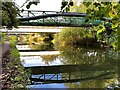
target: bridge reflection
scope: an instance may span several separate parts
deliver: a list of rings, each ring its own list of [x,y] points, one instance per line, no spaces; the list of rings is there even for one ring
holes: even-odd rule
[[[80,82],[90,80],[96,80],[111,79],[115,77],[116,74],[117,76],[117,71],[115,66],[111,67],[112,66],[105,67],[100,65],[96,66],[92,65],[88,65],[84,64],[85,65],[65,65],[49,66],[41,66],[29,67],[25,67],[26,69],[30,69],[31,71],[32,77],[31,75],[30,81],[31,79],[31,84],[38,84],[43,83],[41,84],[52,83],[65,83],[76,82]]]

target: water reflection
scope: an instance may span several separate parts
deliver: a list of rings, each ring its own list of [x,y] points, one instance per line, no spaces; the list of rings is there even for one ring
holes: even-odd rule
[[[68,45],[69,46],[64,47],[60,47],[59,49],[61,52],[61,54],[62,60],[60,61],[66,65],[67,64],[79,64],[80,66],[84,65],[86,70],[87,68],[88,70],[87,72],[83,72],[84,73],[84,77],[87,76],[90,78],[90,76],[93,76],[90,81],[89,79],[87,79],[89,80],[83,79],[87,81],[84,82],[82,82],[80,81],[79,85],[78,83],[66,84],[68,83],[64,84],[71,88],[75,88],[73,87],[80,88],[104,88],[108,86],[109,85],[114,84],[112,85],[118,84],[118,76],[119,78],[118,71],[118,53],[114,51],[111,49],[106,50],[100,49],[83,48],[77,47],[72,47]],[[79,72],[77,73],[79,74],[74,74],[74,77],[79,77],[82,72],[81,71]],[[100,76],[101,78],[101,75],[98,74],[103,74],[102,77],[104,77],[103,78],[99,80],[98,81],[96,77]],[[110,76],[107,80],[106,76],[107,76],[110,75]],[[95,69],[90,70],[90,68],[94,67],[93,68]],[[83,71],[85,71],[84,68],[80,67],[84,70]],[[66,75],[62,74],[65,76],[68,76]],[[109,72],[111,73],[108,73]],[[96,75],[98,76],[95,76]]]
[[[83,48],[75,47],[67,46],[63,48],[60,48],[61,52],[62,62],[65,64],[90,64],[91,66],[95,65],[97,66],[99,65],[107,67],[111,67],[112,64],[112,67],[117,66],[118,63],[117,52],[114,52],[114,55],[112,50],[106,50],[106,51],[102,49],[97,49]]]
[[[54,33],[28,33],[30,34],[21,35],[23,34],[18,35],[18,39],[17,43],[19,46],[20,47],[21,45],[20,51],[21,50],[23,50],[21,48],[24,48],[24,52],[26,49],[27,51],[29,47],[30,50],[53,50],[52,46],[53,48],[53,43],[51,42],[53,39],[53,37]],[[27,45],[27,47],[26,47],[22,45]]]
[[[60,84],[56,83],[50,83],[52,84],[47,84],[35,85],[31,85],[27,86],[31,89],[28,90],[34,90],[34,88],[36,88],[40,89],[41,88],[45,90],[49,90],[47,89],[50,88],[54,89],[55,87],[55,89],[58,88],[62,88],[62,90],[69,90],[65,88],[69,88],[63,84],[65,83]]]
[[[63,88],[104,88],[109,86],[110,85],[114,85],[118,84],[119,77],[118,70],[119,70],[118,67],[119,64],[118,59],[119,56],[117,52],[112,50],[112,49],[95,48],[97,49],[89,48],[85,48],[68,45],[66,46],[56,47],[54,48],[60,52],[59,54],[49,54],[45,55],[45,54],[40,55],[40,52],[24,52],[22,53],[27,53],[26,55],[21,54],[21,59],[23,62],[23,64],[26,69],[30,69],[32,75],[30,79],[31,79],[32,83],[31,87],[37,87],[41,88],[46,85],[47,87],[47,88],[52,85],[56,85],[56,87],[60,85],[62,85]],[[37,48],[41,50],[43,49],[45,50],[52,47],[46,46],[45,45],[44,43],[42,48],[38,43],[35,43],[35,45],[39,45],[34,47],[35,51]],[[32,42],[35,41],[39,40],[34,38]],[[34,55],[33,56],[34,53],[38,53]],[[27,55],[31,53],[31,55]],[[33,47],[29,47],[32,48],[33,50]],[[47,47],[48,48],[43,48],[46,47]]]
[[[45,66],[56,65],[60,65],[61,63],[59,59],[57,57],[59,56],[57,54],[53,55],[55,54],[51,55],[43,55],[33,56],[35,55],[31,56],[28,56],[24,55],[26,56],[21,56],[20,58],[24,67],[28,67],[39,66]]]
[[[104,88],[110,85],[119,83],[118,82],[118,80],[117,59],[115,54],[114,57],[110,58],[109,55],[114,53],[108,50],[107,52],[100,49],[92,50],[94,49],[86,49],[82,48],[78,50],[78,48],[74,47],[69,48],[70,47],[65,47],[68,48],[67,51],[66,53],[66,50],[61,51],[61,55],[60,53],[58,60],[59,58],[60,63],[56,65],[56,64],[45,66],[46,63],[43,64],[45,65],[40,64],[40,66],[28,67],[31,71],[33,77],[31,79],[34,83],[32,84],[40,83],[44,84],[49,83],[64,83],[65,86],[69,88]],[[48,57],[43,57],[42,61],[46,61],[47,59],[47,63],[49,62],[51,63],[55,61],[52,56],[46,56]],[[52,57],[51,61],[49,58],[49,57]],[[55,56],[54,56],[55,59],[57,57]],[[38,75],[39,76],[34,76],[34,75]],[[69,50],[71,51],[68,51]]]

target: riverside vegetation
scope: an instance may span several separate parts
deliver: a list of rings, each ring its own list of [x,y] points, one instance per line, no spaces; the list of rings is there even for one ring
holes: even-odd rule
[[[29,83],[29,79],[28,79],[30,75],[30,71],[29,70],[25,70],[21,62],[19,56],[20,58],[19,52],[15,46],[16,38],[16,36],[8,36],[4,34],[1,36],[3,36],[2,40],[4,40],[3,42],[3,44],[6,40],[10,42],[10,47],[11,45],[10,51],[8,55],[9,56],[7,56],[2,59],[2,72],[3,70],[2,74],[3,88],[17,88],[15,89],[20,88],[26,88],[26,84]]]

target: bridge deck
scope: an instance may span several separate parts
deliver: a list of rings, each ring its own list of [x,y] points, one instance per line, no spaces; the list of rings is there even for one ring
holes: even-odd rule
[[[18,33],[18,34],[21,33],[31,33],[44,32],[56,33],[61,31],[61,29],[42,29],[28,28],[20,28],[18,29],[9,30],[1,29],[0,32],[2,32],[15,33],[15,34]]]

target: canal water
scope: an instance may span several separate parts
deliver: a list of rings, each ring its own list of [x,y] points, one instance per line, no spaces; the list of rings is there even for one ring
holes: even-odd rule
[[[31,74],[30,78],[30,82],[27,86],[31,89],[36,88],[111,88],[116,87],[119,83],[119,76],[118,71],[119,73],[118,60],[118,53],[114,51],[111,49],[98,49],[77,47],[69,46],[63,47],[59,50],[60,49],[55,48],[55,46],[52,42],[54,34],[57,34],[55,33],[30,33],[28,34],[18,34],[18,39],[16,47],[18,48],[20,54],[20,58],[22,63],[25,68],[31,70],[30,74]]]

